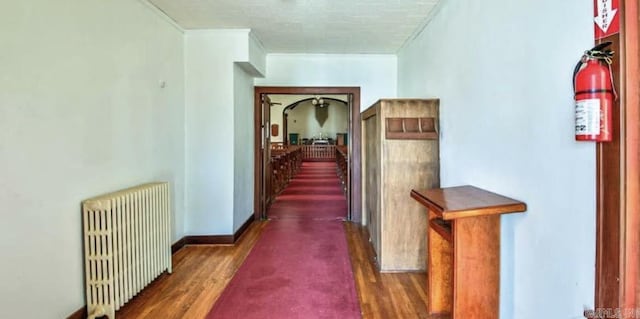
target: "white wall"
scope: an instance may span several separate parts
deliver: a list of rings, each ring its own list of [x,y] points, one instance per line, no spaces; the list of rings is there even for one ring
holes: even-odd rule
[[[254,90],[253,84],[254,80],[252,76],[236,65],[234,69],[234,169],[234,212],[233,231],[238,230],[248,219],[253,213],[254,175]]]
[[[266,59],[267,71],[266,78],[256,79],[255,84],[259,86],[361,86],[361,109],[365,109],[382,97],[395,97],[397,92],[397,59],[395,55],[369,55],[311,54],[268,54]]]
[[[300,140],[304,138],[320,138],[320,133],[324,139],[328,137],[336,140],[336,133],[344,133],[348,132],[348,108],[346,103],[335,101],[330,101],[326,111],[328,116],[321,127],[316,116],[316,112],[319,111],[316,106],[312,105],[310,101],[306,101],[301,103],[292,110],[288,110],[288,133],[298,133]]]
[[[272,105],[270,111],[270,117],[271,125],[276,124],[278,125],[278,135],[276,136],[271,135],[271,143],[278,142],[284,142],[284,129],[283,122],[284,124],[283,112],[284,108],[288,105],[283,104],[281,105]]]
[[[253,164],[253,158],[247,158],[248,147],[253,147],[252,133],[247,132],[247,125],[251,126],[253,101],[248,102],[253,95],[252,82],[247,77],[260,75],[260,64],[264,65],[264,56],[260,57],[261,50],[257,41],[251,40],[250,31],[245,29],[240,30],[216,30],[188,31],[185,35],[186,138],[186,174],[187,188],[186,197],[188,216],[186,224],[186,232],[190,235],[231,235],[237,228],[233,225],[242,225],[252,212],[253,203],[240,201],[241,197],[247,198],[247,191],[252,191],[253,186],[248,184],[246,176],[235,176],[234,172],[242,171],[248,174],[252,172],[249,167]],[[235,221],[236,216],[242,219]]]
[[[64,318],[84,305],[84,275],[80,202],[86,198],[152,180],[166,180],[172,183],[174,221],[173,240],[183,236],[184,208],[184,94],[182,33],[139,1],[123,0],[100,1],[92,0],[30,0],[4,2],[0,11],[0,129],[0,197],[2,222],[0,222],[0,249],[2,253],[2,270],[0,276],[0,318]],[[162,80],[167,84],[163,89],[159,84]]]
[[[572,69],[584,50],[592,46],[592,4],[579,0],[553,1],[526,0],[515,2],[492,0],[478,2],[458,0],[444,0],[440,11],[421,34],[399,53],[399,97],[441,97],[441,165],[443,186],[471,184],[525,201],[529,210],[523,215],[507,215],[502,218],[501,303],[501,318],[582,318],[583,307],[593,305],[595,242],[595,156],[593,144],[575,142],[573,136],[574,119],[571,84]]]
[[[255,67],[255,72],[248,72],[252,75],[258,77],[263,77],[266,73],[266,57],[267,53],[262,44],[255,34],[249,31],[248,43],[247,56],[239,60],[241,61],[245,61],[249,63],[254,69]]]
[[[234,144],[234,93],[233,89],[234,61],[242,52],[245,39],[244,32],[220,30],[222,31],[188,31],[185,36],[186,136],[186,172],[187,190],[186,197],[188,216],[186,232],[190,235],[230,234],[233,222]]]

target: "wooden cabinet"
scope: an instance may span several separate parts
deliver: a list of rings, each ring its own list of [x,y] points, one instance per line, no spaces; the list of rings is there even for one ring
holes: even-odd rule
[[[367,226],[380,270],[389,272],[425,270],[426,243],[425,236],[427,220],[422,207],[416,202],[406,200],[411,190],[439,187],[439,152],[438,129],[439,99],[381,99],[362,113],[362,135],[363,221]]]

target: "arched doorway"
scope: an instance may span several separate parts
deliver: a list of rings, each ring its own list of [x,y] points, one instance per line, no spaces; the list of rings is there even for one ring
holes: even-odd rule
[[[286,145],[293,144],[303,145],[312,143],[314,139],[328,139],[333,141],[337,134],[348,132],[349,111],[348,95],[337,95],[333,96],[321,95],[318,97],[311,97],[305,96],[304,98],[282,106],[282,111],[278,119],[273,118],[274,113],[272,108],[271,123],[281,123],[282,133],[279,137],[278,141]],[[315,113],[315,123],[296,123],[296,119],[308,117],[311,112]],[[291,141],[289,133],[301,135],[301,140],[297,141]],[[329,119],[329,125],[324,125],[327,118]],[[346,141],[341,141],[342,145],[346,145]],[[307,114],[297,114],[298,116],[294,113],[303,113],[306,111]],[[304,130],[301,132],[301,125]],[[275,95],[269,95],[271,98]]]
[[[347,138],[348,152],[350,156],[348,162],[348,185],[347,189],[348,209],[347,219],[360,223],[361,219],[361,175],[360,136],[361,132],[360,109],[360,87],[255,87],[254,120],[255,133],[254,154],[254,166],[255,170],[254,187],[254,215],[256,219],[265,219],[268,203],[265,196],[267,189],[265,182],[270,177],[265,174],[269,171],[271,126],[270,113],[271,104],[268,100],[268,94],[326,95],[337,94],[346,96],[349,110],[349,118]]]

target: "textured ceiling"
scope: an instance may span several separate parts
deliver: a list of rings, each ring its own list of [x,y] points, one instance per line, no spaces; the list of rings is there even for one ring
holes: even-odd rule
[[[148,0],[186,29],[251,28],[269,53],[395,53],[416,30],[421,27],[435,6],[438,0],[283,0]]]

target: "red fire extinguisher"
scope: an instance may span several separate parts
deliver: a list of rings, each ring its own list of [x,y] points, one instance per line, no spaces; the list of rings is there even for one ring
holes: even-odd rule
[[[614,101],[617,97],[613,83],[613,78],[611,68],[612,57],[614,52],[610,50],[605,50],[612,42],[606,42],[596,46],[592,50],[587,50],[574,69],[573,82],[575,97],[575,139],[578,141],[586,141],[607,142],[612,140],[612,119],[613,105]]]

